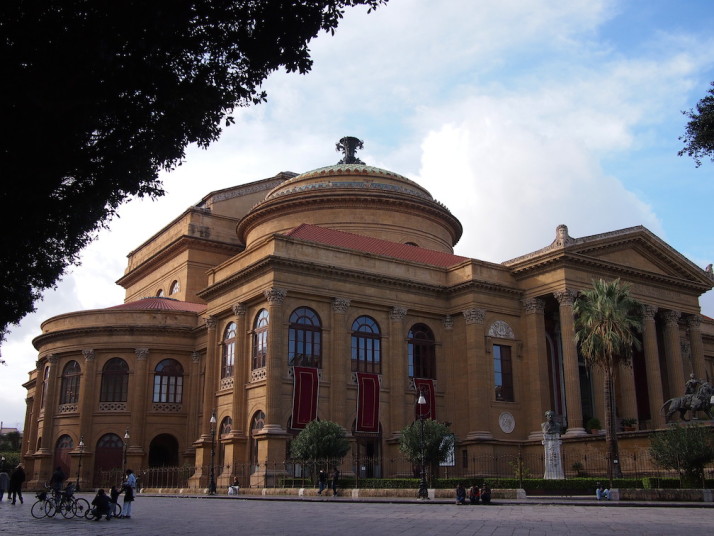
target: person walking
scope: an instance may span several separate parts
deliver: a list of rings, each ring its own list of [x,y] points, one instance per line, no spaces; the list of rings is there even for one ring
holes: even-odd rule
[[[22,486],[26,478],[25,472],[22,464],[19,464],[12,473],[9,480],[9,492],[8,496],[14,506],[18,497],[22,505],[24,503],[22,493]]]
[[[327,486],[327,475],[325,471],[321,469],[319,472],[318,479],[319,488],[318,495],[321,495],[323,491]]]
[[[126,473],[126,478],[122,486],[124,493],[124,499],[122,513],[122,518],[131,518],[132,509],[132,505],[135,499],[134,493],[137,483],[133,470],[127,468]]]
[[[2,502],[5,492],[8,491],[9,485],[9,474],[5,471],[4,466],[0,469],[0,502]],[[9,492],[8,495],[9,498]]]
[[[332,479],[332,486],[333,496],[337,496],[337,492],[339,481],[340,476],[340,472],[337,467],[335,467],[333,472]]]

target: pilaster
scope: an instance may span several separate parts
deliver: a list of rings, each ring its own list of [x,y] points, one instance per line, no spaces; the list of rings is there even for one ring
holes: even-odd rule
[[[580,375],[576,342],[575,337],[575,328],[573,310],[574,301],[577,295],[576,291],[566,290],[555,292],[554,295],[559,304],[559,312],[562,342],[566,413],[568,427],[565,436],[573,436],[586,435],[583,423],[580,383]]]

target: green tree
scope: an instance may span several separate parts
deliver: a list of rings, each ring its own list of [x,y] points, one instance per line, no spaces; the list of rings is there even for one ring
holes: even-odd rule
[[[701,159],[707,157],[714,161],[714,82],[711,82],[712,88],[708,89],[708,94],[697,103],[696,108],[681,112],[690,119],[686,126],[684,135],[679,138],[684,144],[684,148],[678,152],[679,156],[686,155],[693,158],[698,168],[702,164]]]
[[[291,443],[290,454],[293,459],[308,462],[327,464],[332,464],[342,459],[350,449],[349,442],[346,438],[344,429],[336,423],[329,421],[320,421],[314,420],[309,423],[297,436]]]
[[[610,477],[620,478],[621,474],[619,463],[615,463],[619,458],[615,415],[616,411],[614,385],[619,365],[631,366],[632,350],[640,345],[636,335],[641,329],[641,306],[631,298],[629,286],[618,279],[608,282],[601,279],[593,282],[593,287],[581,293],[574,304],[576,338],[580,351],[588,365],[599,369],[603,372],[604,378],[605,422],[606,440]]]
[[[274,70],[307,73],[312,65],[308,43],[322,31],[334,33],[347,6],[366,5],[370,11],[389,0],[152,0],[47,0],[41,1],[7,0],[0,2],[0,164],[4,185],[0,192],[0,204],[12,212],[12,228],[0,236],[0,341],[8,328],[33,310],[43,291],[54,286],[67,267],[78,262],[79,253],[115,214],[118,207],[130,197],[160,196],[164,193],[158,177],[161,170],[170,170],[181,164],[189,143],[205,148],[220,136],[222,126],[233,123],[232,110],[267,100],[261,84]]]
[[[447,425],[432,419],[424,419],[423,424],[423,451],[422,447],[422,422],[417,420],[405,427],[401,432],[399,449],[412,464],[417,466],[423,463],[425,467],[432,467],[447,460],[454,447],[454,436]]]
[[[649,452],[654,462],[663,468],[675,470],[679,473],[681,485],[685,487],[694,487],[703,486],[704,468],[708,463],[714,461],[714,446],[712,442],[712,430],[708,427],[689,424],[685,426],[675,425],[664,431],[657,432],[650,437],[650,445]]]

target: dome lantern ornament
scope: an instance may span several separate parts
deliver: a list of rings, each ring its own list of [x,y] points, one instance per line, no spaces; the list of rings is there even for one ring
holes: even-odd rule
[[[347,136],[340,139],[336,146],[336,152],[343,152],[344,156],[337,164],[360,164],[364,165],[364,162],[354,156],[356,151],[363,148],[363,141],[355,137]]]

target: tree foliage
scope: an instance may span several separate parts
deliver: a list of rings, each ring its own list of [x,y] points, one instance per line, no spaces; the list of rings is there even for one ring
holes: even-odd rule
[[[714,460],[714,446],[712,442],[712,430],[708,427],[689,424],[685,426],[673,426],[665,431],[659,432],[651,436],[649,452],[654,462],[663,468],[675,470],[679,473],[682,484],[688,487],[697,487],[702,485],[704,467]]]
[[[431,466],[445,461],[453,450],[454,444],[454,436],[447,425],[432,419],[424,419],[423,424],[423,434],[424,438],[423,447],[423,462],[425,466]],[[411,463],[417,465],[422,463],[421,421],[417,420],[405,427],[401,432],[399,449]]]
[[[329,421],[320,421],[314,420],[309,423],[290,444],[290,454],[293,459],[314,462],[333,462],[342,459],[350,449],[349,441],[346,439],[345,430],[336,423]]]
[[[684,135],[679,138],[684,144],[684,148],[678,152],[679,156],[686,155],[694,159],[697,167],[701,165],[701,159],[708,157],[714,162],[714,82],[711,82],[712,88],[708,89],[708,94],[697,103],[696,109],[692,109],[682,112],[689,120],[686,126]]]
[[[43,290],[54,287],[67,266],[78,263],[78,255],[100,228],[105,227],[121,204],[132,196],[160,196],[164,194],[158,173],[179,166],[190,143],[205,148],[219,137],[223,125],[232,124],[231,110],[267,100],[260,86],[270,73],[282,68],[289,72],[308,73],[312,64],[308,43],[322,31],[334,33],[346,7],[365,5],[370,11],[389,0],[156,0],[46,0],[38,1],[7,0],[0,3],[0,115],[3,125],[0,135],[0,168],[3,172],[2,205],[13,215],[1,237],[0,335],[32,311]]]
[[[605,422],[606,438],[611,469],[615,477],[621,477],[619,464],[614,463],[618,458],[617,432],[615,428],[615,399],[614,386],[618,367],[622,364],[630,366],[633,348],[639,347],[640,343],[636,335],[641,329],[641,306],[631,298],[629,286],[618,279],[608,282],[601,279],[593,282],[593,287],[581,293],[574,305],[576,339],[581,353],[589,366],[600,369],[604,375]]]

